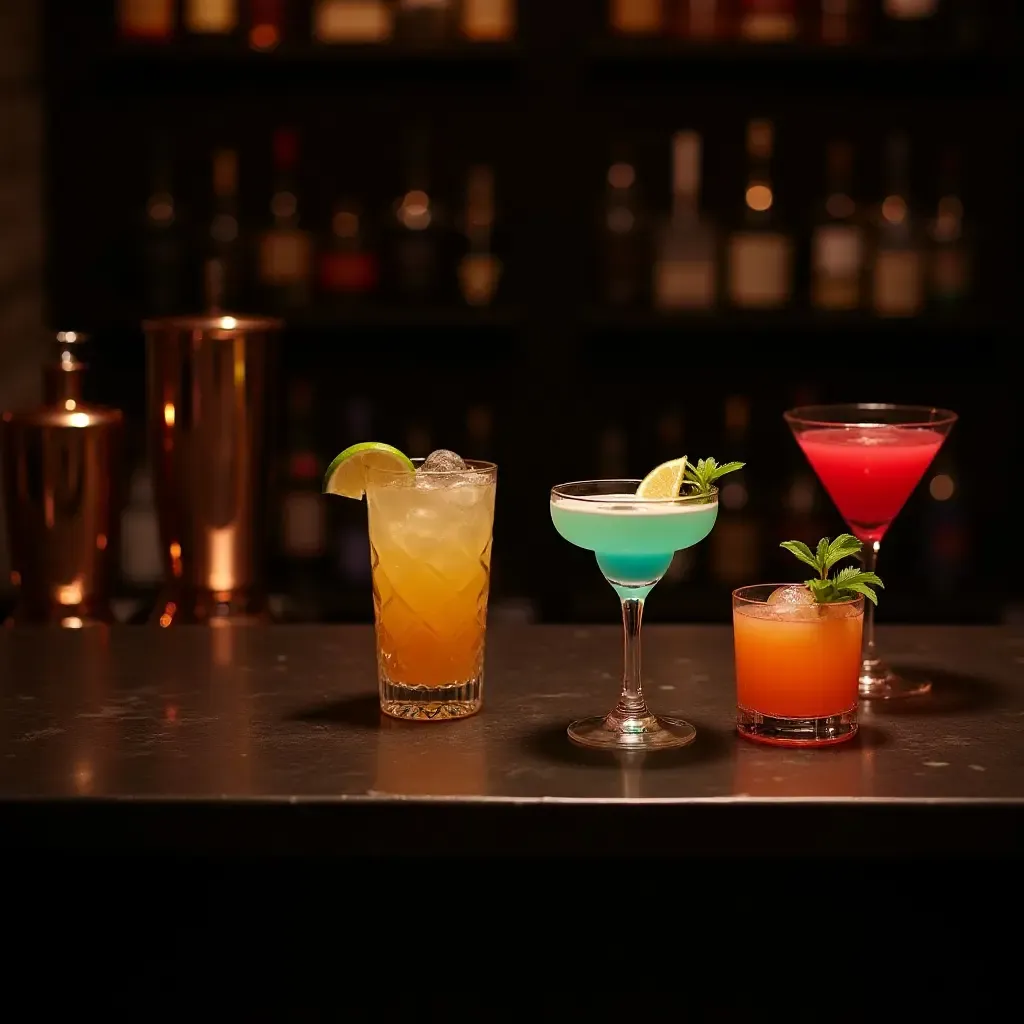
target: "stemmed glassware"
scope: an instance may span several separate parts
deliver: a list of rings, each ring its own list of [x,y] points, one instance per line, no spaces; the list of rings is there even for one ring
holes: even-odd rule
[[[939,451],[958,417],[949,410],[920,406],[858,403],[797,407],[783,415],[805,455],[851,531],[863,544],[862,557],[864,571],[874,571],[882,538]],[[932,685],[927,681],[909,681],[897,675],[877,654],[873,604],[869,602],[865,610],[863,659],[859,681],[859,696],[863,699],[892,699],[926,693]]]
[[[601,571],[621,599],[624,632],[624,667],[619,701],[607,715],[576,720],[568,728],[569,737],[579,745],[594,748],[628,750],[682,747],[694,740],[696,732],[692,725],[680,718],[656,717],[648,708],[642,691],[640,634],[644,601],[669,567],[676,551],[695,545],[710,533],[717,517],[718,491],[713,486],[708,493],[660,499],[636,498],[639,479],[581,481],[561,484],[551,489],[550,513],[557,532],[572,544],[594,552]]]

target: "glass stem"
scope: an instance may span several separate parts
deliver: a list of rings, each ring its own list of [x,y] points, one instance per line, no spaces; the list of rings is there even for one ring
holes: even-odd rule
[[[867,662],[873,662],[878,660],[875,636],[875,606],[873,602],[865,600],[864,624],[863,629],[864,642],[863,647],[863,659]],[[875,572],[880,545],[880,541],[874,541],[862,547],[860,555],[863,572]]]
[[[650,713],[643,696],[641,678],[641,645],[640,636],[644,601],[640,598],[622,598],[622,611],[624,631],[624,668],[620,698],[611,716],[620,721],[650,717]]]

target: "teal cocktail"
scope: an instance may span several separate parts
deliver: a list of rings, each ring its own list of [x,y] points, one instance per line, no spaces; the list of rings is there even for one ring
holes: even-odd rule
[[[636,493],[640,480],[598,480],[563,484],[551,489],[550,514],[557,533],[574,545],[594,552],[600,569],[621,600],[625,635],[625,663],[620,701],[608,715],[583,719],[573,723],[568,730],[571,740],[588,747],[628,749],[655,749],[683,746],[695,739],[695,728],[681,719],[654,717],[646,706],[641,683],[640,629],[644,601],[671,564],[675,552],[695,545],[710,534],[717,517],[718,491],[713,486],[705,493],[665,498],[640,498]]]

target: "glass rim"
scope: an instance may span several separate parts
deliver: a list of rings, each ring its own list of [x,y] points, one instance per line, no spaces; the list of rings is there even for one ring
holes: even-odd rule
[[[635,498],[635,490],[643,480],[639,478],[612,478],[604,479],[569,481],[552,486],[550,493],[550,501],[563,500],[590,502],[597,504],[625,504],[627,498],[646,505],[712,505],[718,503],[719,488],[712,486],[707,494],[680,495],[669,498]],[[565,493],[564,488],[583,487],[596,484],[615,484],[632,485],[633,495],[627,495],[623,492],[586,494]]]
[[[783,417],[789,425],[832,428],[859,428],[879,426],[894,426],[902,428],[931,428],[952,425],[959,419],[958,414],[951,410],[938,407],[909,404],[889,403],[831,403],[797,406],[784,412]],[[856,410],[869,414],[873,412],[905,412],[919,418],[896,422],[867,418],[860,420],[834,418],[840,410]]]
[[[486,460],[463,459],[467,469],[461,470],[426,470],[424,476],[449,476],[465,478],[484,477],[496,474],[498,468],[497,464]],[[402,469],[387,469],[379,467],[368,466],[365,470],[367,476],[383,477],[395,479],[407,476],[409,471]],[[416,457],[409,460],[417,469],[425,461],[425,457]]]
[[[778,588],[796,586],[800,585],[798,581],[775,583],[770,582],[746,585],[735,589],[731,592],[732,601],[752,605],[762,605],[767,604],[767,600],[756,600],[745,596],[744,592],[766,588],[772,588],[768,596]],[[847,606],[866,602],[866,597],[861,594],[855,594],[852,598],[826,603],[835,606]]]

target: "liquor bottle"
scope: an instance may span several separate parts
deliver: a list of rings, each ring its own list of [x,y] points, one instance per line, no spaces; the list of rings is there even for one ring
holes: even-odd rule
[[[428,302],[436,298],[439,278],[440,242],[439,212],[429,190],[426,133],[418,127],[408,137],[407,190],[394,204],[393,274],[395,288],[400,296],[420,302]]]
[[[929,229],[931,248],[929,255],[929,290],[931,303],[939,310],[960,307],[969,296],[972,282],[972,261],[969,241],[965,236],[964,209],[959,186],[959,158],[951,149],[943,157],[939,196],[936,212]]]
[[[632,162],[621,160],[612,164],[608,171],[603,213],[601,250],[604,257],[604,297],[609,304],[619,307],[630,307],[644,302],[647,292],[645,277],[648,260],[642,214],[636,184],[636,171]]]
[[[382,43],[391,39],[394,29],[393,8],[384,0],[317,0],[314,14],[313,35],[319,42],[331,44],[360,43]]]
[[[686,131],[676,133],[673,138],[672,181],[672,208],[670,218],[662,231],[655,262],[653,283],[655,304],[660,310],[709,310],[717,304],[718,290],[718,243],[716,229],[700,215],[700,197],[702,141],[698,132]]]
[[[628,36],[656,36],[662,33],[665,27],[665,19],[664,0],[611,0],[609,8],[609,26],[614,34]]]
[[[730,236],[728,266],[729,294],[732,305],[744,309],[780,309],[789,303],[792,291],[793,240],[779,225],[771,175],[771,163],[774,141],[774,127],[770,121],[755,120],[748,123],[747,148],[749,167],[742,226]]]
[[[494,176],[491,166],[481,165],[469,168],[464,224],[466,249],[458,265],[458,283],[463,299],[468,305],[478,307],[490,305],[498,289],[502,271],[502,262],[492,250],[492,236],[494,225]]]
[[[204,265],[203,283],[205,306],[208,312],[217,313],[241,306],[241,290],[243,275],[243,258],[239,227],[238,198],[238,153],[233,149],[220,149],[213,153],[213,212],[209,226],[208,255]]]
[[[419,47],[438,47],[449,41],[452,35],[453,0],[398,0],[397,16],[395,29],[397,38],[407,45]]]
[[[752,506],[746,470],[741,470],[723,478],[719,486],[719,516],[711,536],[711,572],[716,581],[729,587],[758,577],[760,554],[757,519]],[[748,456],[751,420],[750,400],[743,396],[731,396],[726,399],[724,409],[724,432],[721,461],[736,461],[749,462]]]
[[[167,315],[180,312],[184,304],[183,285],[184,249],[179,213],[173,190],[170,140],[161,132],[153,138],[150,187],[145,210],[144,274],[145,316]]]
[[[238,0],[185,0],[183,10],[183,25],[187,32],[198,35],[215,36],[229,35],[237,30],[239,19]]]
[[[262,236],[259,251],[259,279],[272,307],[281,312],[303,307],[308,303],[312,252],[311,238],[308,232],[300,228],[299,208],[295,180],[298,158],[298,136],[292,129],[281,129],[274,134],[273,153],[275,188],[270,205],[272,225]]]
[[[286,430],[286,474],[281,509],[280,539],[285,568],[286,602],[289,618],[307,621],[318,619],[321,583],[327,557],[326,503],[321,493],[322,466],[317,451],[314,415],[314,387],[309,380],[299,379],[291,382],[288,393],[288,420]]]
[[[818,25],[818,39],[825,46],[841,46],[859,42],[863,36],[863,26],[861,5],[865,0],[820,0],[820,11]]]
[[[738,35],[742,41],[756,43],[778,43],[791,42],[797,38],[800,26],[797,14],[797,0],[741,0],[738,27]]]
[[[119,0],[118,9],[118,27],[121,38],[132,41],[149,42],[168,42],[174,37],[175,23],[175,0]]]
[[[327,298],[341,304],[349,304],[371,295],[379,284],[379,260],[366,237],[360,206],[351,200],[343,200],[336,205],[332,216],[329,239],[320,257],[320,288]]]
[[[885,317],[910,317],[920,313],[924,303],[924,259],[916,221],[911,209],[908,182],[909,144],[906,134],[896,133],[889,138],[887,149],[887,194],[880,206],[877,217],[872,288],[872,304],[877,315]]]
[[[671,34],[690,42],[705,43],[724,38],[729,34],[727,0],[677,0],[670,11],[668,28]]]
[[[811,293],[812,305],[819,310],[846,311],[860,308],[864,261],[863,231],[857,216],[857,207],[852,195],[852,148],[848,143],[836,141],[829,144],[826,157],[826,195],[812,235],[812,276]]]
[[[516,0],[461,0],[459,28],[462,37],[473,42],[503,42],[514,38],[516,27]]]
[[[272,51],[281,43],[285,28],[285,0],[249,0],[250,17],[249,22],[249,45],[254,50],[262,52]]]

